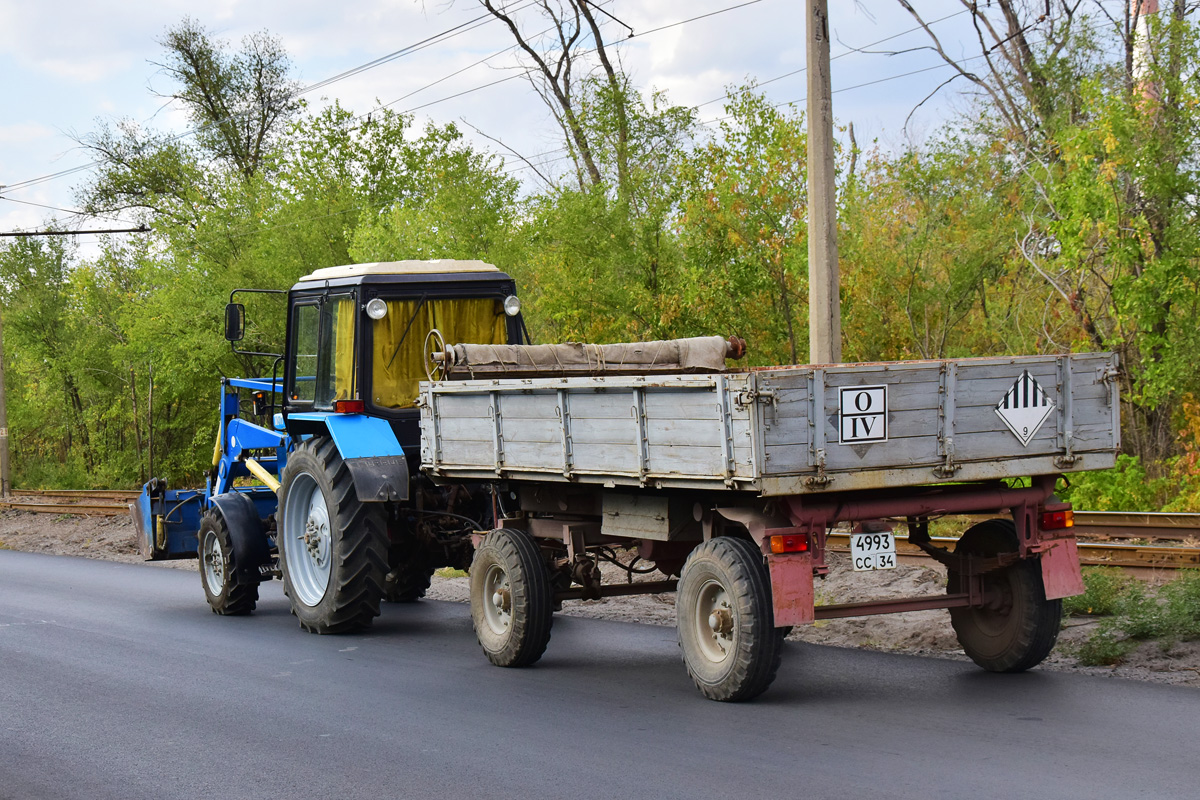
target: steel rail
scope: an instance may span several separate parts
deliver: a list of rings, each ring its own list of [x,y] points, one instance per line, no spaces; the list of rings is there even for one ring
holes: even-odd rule
[[[49,490],[27,489],[13,489],[11,495],[19,497],[27,496],[38,497],[52,497],[98,499],[135,499],[141,494],[141,490]]]
[[[126,504],[119,505],[113,504],[63,503],[35,503],[19,501],[6,501],[0,501],[0,508],[37,513],[46,513],[66,515],[101,516],[113,516],[130,514],[130,506]]]

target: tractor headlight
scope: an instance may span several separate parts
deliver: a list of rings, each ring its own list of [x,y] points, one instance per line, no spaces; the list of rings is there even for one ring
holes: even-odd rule
[[[521,305],[519,298],[514,295],[510,295],[503,300],[503,309],[508,316],[515,316],[520,313]]]
[[[367,303],[365,308],[368,316],[374,320],[379,320],[385,317],[387,313],[387,307],[385,302],[379,298],[373,298]]]

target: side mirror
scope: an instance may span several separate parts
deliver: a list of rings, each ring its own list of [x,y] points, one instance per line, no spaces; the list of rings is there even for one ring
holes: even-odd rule
[[[245,321],[245,312],[244,305],[240,303],[227,303],[225,310],[225,337],[228,342],[237,342],[242,340],[244,335]]]

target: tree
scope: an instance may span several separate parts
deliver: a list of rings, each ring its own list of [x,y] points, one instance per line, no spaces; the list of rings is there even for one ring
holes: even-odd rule
[[[263,31],[244,38],[241,51],[232,54],[227,43],[215,39],[195,21],[186,17],[179,25],[167,29],[161,41],[165,58],[159,66],[175,83],[174,90],[159,95],[182,103],[194,128],[194,142],[183,136],[142,130],[133,120],[122,120],[113,127],[103,123],[96,132],[78,139],[100,163],[96,176],[79,190],[80,200],[88,211],[98,213],[141,208],[153,218],[164,217],[179,224],[192,224],[215,203],[207,185],[232,176],[251,182],[268,166],[267,158],[283,129],[299,109],[295,83],[288,78],[290,63],[278,41]]]

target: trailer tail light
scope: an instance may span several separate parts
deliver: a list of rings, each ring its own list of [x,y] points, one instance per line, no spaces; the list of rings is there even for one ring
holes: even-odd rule
[[[784,534],[770,536],[770,544],[771,552],[775,554],[802,552],[807,552],[809,549],[809,540],[807,534]]]
[[[1074,524],[1073,517],[1073,510],[1069,508],[1060,510],[1045,511],[1041,514],[1040,527],[1043,530],[1054,530],[1072,528]]]
[[[334,411],[337,413],[364,413],[365,409],[365,401],[360,399],[354,400],[347,400],[336,400],[334,404]]]

